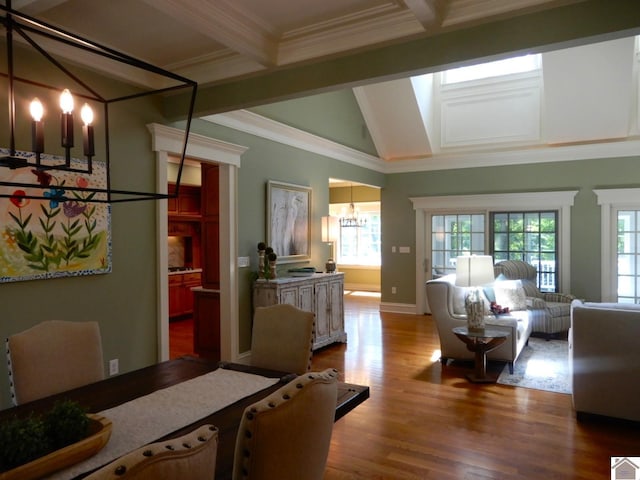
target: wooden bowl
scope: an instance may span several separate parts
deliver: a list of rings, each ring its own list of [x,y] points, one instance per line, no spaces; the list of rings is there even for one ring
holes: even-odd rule
[[[89,434],[84,439],[10,470],[0,473],[0,480],[32,480],[40,478],[84,460],[99,452],[107,443],[110,437],[113,423],[108,419],[102,416],[94,414],[86,414],[89,418]]]

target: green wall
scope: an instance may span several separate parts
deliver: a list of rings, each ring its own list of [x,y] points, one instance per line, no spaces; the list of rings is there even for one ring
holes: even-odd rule
[[[387,175],[385,187],[382,191],[382,240],[383,246],[382,265],[382,301],[411,304],[415,304],[415,213],[410,198],[423,196],[529,192],[551,190],[578,190],[571,212],[571,294],[593,301],[600,301],[601,223],[600,211],[593,188],[628,188],[640,186],[639,156],[631,158],[581,160],[552,163],[394,174]],[[411,246],[411,254],[391,256],[390,245]],[[397,286],[397,295],[391,295],[391,286]]]
[[[45,320],[98,321],[101,330],[106,372],[109,359],[119,358],[120,372],[136,369],[155,363],[157,356],[157,286],[155,201],[112,204],[111,209],[112,257],[112,273],[108,274],[5,283],[0,283],[0,338],[5,338]],[[112,187],[147,192],[155,190],[155,156],[151,151],[150,135],[145,125],[150,122],[167,123],[158,108],[159,104],[148,98],[112,105],[109,110],[110,119],[111,177]],[[9,387],[6,362],[0,362],[0,409],[10,406]],[[19,128],[16,148],[25,150],[30,148],[29,128]],[[118,90],[118,83],[88,74],[96,86],[107,86],[112,92]],[[28,104],[21,91],[15,101],[20,117],[29,114],[20,109]],[[2,127],[0,145],[7,146],[6,127]],[[6,105],[6,90],[0,88],[0,105]],[[47,74],[47,81],[57,81],[52,74]],[[56,116],[50,125],[59,128]],[[52,138],[46,142],[53,147],[55,143]],[[2,114],[2,125],[6,121],[6,115]],[[6,225],[0,225],[0,231],[4,232]],[[132,91],[129,86],[119,91]],[[96,141],[101,137],[96,130]]]
[[[321,137],[366,153],[377,156],[377,152],[352,89],[342,89],[336,91],[303,97],[299,99],[286,101],[255,107],[249,110],[255,113],[287,125],[304,131],[311,132]]]
[[[242,156],[238,177],[238,256],[250,256],[251,268],[240,268],[239,280],[240,352],[249,350],[252,312],[251,299],[251,286],[257,266],[257,243],[266,240],[266,184],[270,180],[312,187],[312,218],[311,233],[312,237],[311,260],[305,263],[280,264],[278,268],[279,274],[284,274],[290,268],[302,266],[313,266],[323,271],[328,252],[326,244],[321,242],[321,217],[328,214],[329,196],[329,177],[335,177],[383,187],[385,179],[383,174],[328,158],[322,156],[204,121],[194,121],[192,132],[247,147],[249,148]]]

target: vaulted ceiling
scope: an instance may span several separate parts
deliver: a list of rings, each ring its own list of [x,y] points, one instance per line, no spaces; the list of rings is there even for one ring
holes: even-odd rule
[[[526,52],[530,46],[519,37],[533,37],[537,52],[580,43],[585,36],[592,36],[589,41],[633,35],[640,29],[640,1],[616,0],[616,9],[604,0],[219,0],[12,0],[14,9],[103,44],[196,81],[200,84],[198,108],[203,114],[225,112],[231,105],[245,107],[337,88],[353,88],[375,143],[380,161],[401,169],[406,161],[414,162],[451,154],[441,148],[440,141],[419,118],[421,109],[409,76],[484,59],[504,57],[509,49]],[[560,83],[577,80],[554,75],[544,81]],[[617,140],[634,135],[626,117],[628,127],[623,135],[613,135]],[[566,142],[601,141],[593,135],[589,138],[572,138]],[[545,119],[549,126],[554,122],[561,128],[568,120]],[[547,131],[538,141],[545,143],[550,138]],[[507,39],[507,47],[500,44],[500,35]],[[554,27],[540,23],[544,19],[554,23]],[[586,89],[583,95],[592,96],[593,89]],[[92,63],[91,68],[101,69],[100,63]],[[144,82],[142,78],[131,78],[132,82]],[[397,55],[399,51],[408,52],[406,57]],[[546,116],[551,105],[544,104]]]

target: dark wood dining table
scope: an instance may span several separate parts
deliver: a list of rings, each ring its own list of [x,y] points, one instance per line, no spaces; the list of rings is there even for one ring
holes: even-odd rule
[[[159,390],[205,374],[221,367],[265,376],[271,378],[280,378],[279,382],[270,387],[238,401],[195,422],[156,440],[162,440],[183,435],[204,424],[214,424],[219,430],[219,441],[216,466],[216,479],[230,479],[232,475],[235,440],[241,417],[246,407],[262,399],[296,377],[294,374],[287,374],[234,363],[216,362],[194,357],[182,357],[178,359],[163,362],[107,379],[75,389],[0,411],[0,422],[15,416],[21,417],[47,412],[58,400],[67,399],[77,401],[91,413],[97,413]],[[369,398],[369,387],[339,382],[335,417],[336,421]],[[79,479],[91,472],[89,472],[75,478]]]

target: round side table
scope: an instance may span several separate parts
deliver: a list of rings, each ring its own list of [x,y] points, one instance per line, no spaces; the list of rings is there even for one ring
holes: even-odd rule
[[[455,335],[466,344],[468,350],[475,353],[475,367],[474,372],[466,375],[466,378],[473,383],[494,383],[495,379],[486,375],[486,353],[494,349],[505,342],[510,333],[500,330],[492,328],[487,328],[476,330],[471,330],[467,327],[454,327],[452,330]]]

